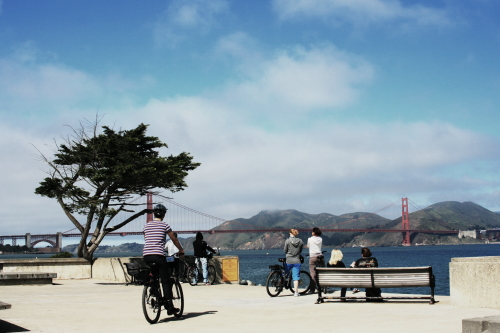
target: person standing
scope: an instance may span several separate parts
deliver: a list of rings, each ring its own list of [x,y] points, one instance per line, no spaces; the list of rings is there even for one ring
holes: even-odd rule
[[[212,248],[203,240],[203,236],[201,232],[197,232],[196,239],[193,243],[195,262],[198,268],[198,263],[201,262],[203,275],[203,281],[207,286],[210,285],[208,278],[207,262],[208,252],[209,250],[213,254],[217,252]]]
[[[311,278],[312,276],[312,281],[310,293],[314,293],[316,289],[316,272],[315,268],[322,254],[322,238],[320,237],[322,234],[321,230],[317,227],[314,227],[312,231],[312,237],[308,238],[307,245],[309,249],[309,267]]]
[[[172,275],[178,278],[179,272],[179,256],[178,254],[179,250],[175,245],[171,239],[170,239],[166,241],[165,249],[165,253],[168,265],[172,273]],[[174,232],[174,235],[177,239],[177,233]]]
[[[285,241],[284,250],[286,254],[286,273],[291,272],[294,285],[294,296],[296,297],[300,296],[298,292],[298,288],[299,284],[301,263],[300,256],[303,248],[303,244],[302,240],[296,237],[299,232],[295,229],[290,229],[289,233],[291,237]]]
[[[164,205],[159,204],[155,206],[153,211],[154,219],[146,223],[143,230],[144,234],[145,244],[143,250],[143,258],[145,263],[149,265],[155,263],[159,268],[159,272],[163,293],[163,303],[169,316],[178,312],[179,312],[179,309],[174,307],[172,300],[173,296],[172,291],[172,283],[170,270],[168,266],[164,252],[167,234],[179,251],[178,252],[180,256],[184,256],[184,252],[183,248],[169,225],[163,222],[167,209]]]

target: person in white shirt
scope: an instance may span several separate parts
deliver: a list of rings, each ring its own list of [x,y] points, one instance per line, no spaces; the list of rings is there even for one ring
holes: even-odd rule
[[[308,238],[307,246],[309,249],[309,264],[310,274],[313,279],[311,285],[310,293],[314,293],[316,289],[316,273],[315,268],[320,256],[322,255],[322,238],[320,237],[322,234],[320,228],[314,227],[312,231],[312,237]]]
[[[178,278],[179,272],[179,250],[171,239],[168,239],[165,245],[165,254],[168,265],[171,270],[173,277],[174,275],[177,279]],[[177,233],[174,232],[175,237],[177,238]]]

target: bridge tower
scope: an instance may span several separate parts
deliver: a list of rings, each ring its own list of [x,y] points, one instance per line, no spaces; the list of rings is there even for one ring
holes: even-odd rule
[[[147,195],[147,209],[151,211],[147,213],[146,219],[146,223],[153,221],[153,215],[152,211],[153,207],[153,194],[150,192],[148,192]]]
[[[402,220],[403,240],[402,245],[405,246],[411,246],[410,235],[409,211],[408,210],[408,198],[402,198]]]

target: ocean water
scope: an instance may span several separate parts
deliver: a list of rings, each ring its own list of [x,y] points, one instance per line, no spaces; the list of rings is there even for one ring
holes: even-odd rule
[[[481,244],[479,245],[454,245],[432,246],[394,247],[371,247],[372,255],[377,258],[380,267],[407,267],[432,266],[436,281],[435,295],[449,295],[449,265],[451,258],[462,257],[500,256],[500,244]],[[285,256],[281,248],[272,250],[246,250],[222,251],[220,255],[238,255],[240,264],[240,279],[249,280],[256,284],[265,285],[266,280],[269,273],[269,265],[279,264],[278,259]],[[343,261],[347,266],[361,257],[359,248],[340,248],[344,255]],[[387,288],[382,291],[412,294],[429,294],[429,288]],[[46,258],[51,256],[50,254],[38,255],[19,254],[21,255],[0,255],[0,259],[19,258]],[[96,253],[94,257],[110,257],[141,256],[141,253]],[[323,248],[327,251],[325,258],[329,260],[329,252],[334,248]],[[307,258],[305,262],[301,268],[308,271]]]

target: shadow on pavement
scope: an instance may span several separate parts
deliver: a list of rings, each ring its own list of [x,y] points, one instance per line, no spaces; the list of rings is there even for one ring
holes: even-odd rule
[[[184,320],[197,317],[204,315],[216,314],[219,311],[206,311],[204,312],[188,312],[190,313],[183,314],[181,318],[171,317],[165,318],[159,321],[159,323],[164,323],[168,322],[172,320]]]
[[[24,328],[0,319],[0,332],[29,332],[29,330]]]

